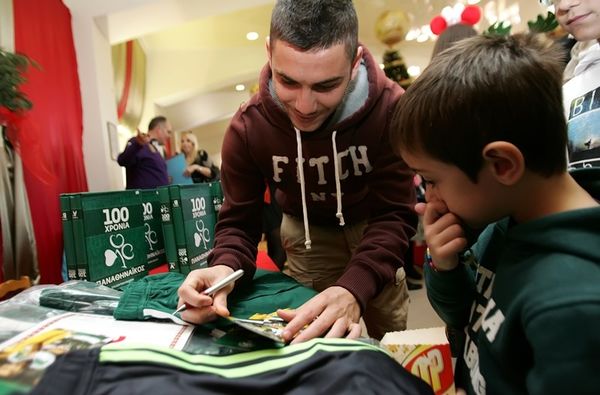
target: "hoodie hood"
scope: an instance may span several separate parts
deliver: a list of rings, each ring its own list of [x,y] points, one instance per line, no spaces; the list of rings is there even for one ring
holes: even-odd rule
[[[594,262],[600,265],[600,215],[600,207],[565,212],[552,215],[512,227],[508,232],[507,242],[512,245],[505,250],[511,251],[515,254],[533,255],[538,251],[542,251],[546,254],[553,251],[557,254],[578,257],[584,260]],[[586,168],[571,173],[575,180],[598,201],[600,201],[600,168]],[[501,225],[508,229],[508,220]]]

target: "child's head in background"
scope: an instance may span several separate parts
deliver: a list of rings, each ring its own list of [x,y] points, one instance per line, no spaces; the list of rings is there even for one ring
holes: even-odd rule
[[[600,40],[600,0],[553,0],[552,3],[555,7],[555,12],[557,20],[562,27],[579,41]]]

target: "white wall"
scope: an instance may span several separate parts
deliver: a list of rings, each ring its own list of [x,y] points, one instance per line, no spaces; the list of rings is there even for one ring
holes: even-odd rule
[[[0,47],[7,51],[12,52],[14,51],[14,30],[13,11],[12,0],[0,0]]]
[[[146,125],[153,116],[158,115],[156,104],[163,108],[169,108],[171,112],[177,112],[178,116],[186,116],[177,122],[173,116],[171,122],[174,129],[179,130],[196,126],[204,122],[210,121],[236,111],[241,102],[248,99],[248,92],[237,93],[234,89],[235,84],[253,75],[257,82],[259,71],[266,61],[266,51],[262,48],[250,48],[233,49],[227,48],[213,50],[207,49],[201,52],[188,52],[184,54],[175,54],[171,57],[147,52],[147,74],[146,97],[141,125]],[[175,106],[168,106],[170,96],[184,92],[188,95],[187,100],[176,100],[179,104]],[[218,93],[208,93],[211,86],[221,87],[226,86],[231,87],[229,93],[223,90]],[[223,80],[223,75],[235,77]],[[244,59],[239,62],[235,59]],[[212,117],[209,112],[213,113]]]
[[[113,71],[111,60],[111,45],[91,16],[71,10],[73,35],[77,59],[82,102],[83,118],[83,152],[89,191],[102,191],[124,189],[124,182],[121,167],[111,158],[107,127],[107,122],[117,124]]]

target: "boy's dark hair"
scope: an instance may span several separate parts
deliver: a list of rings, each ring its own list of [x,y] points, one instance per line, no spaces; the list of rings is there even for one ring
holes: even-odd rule
[[[325,49],[337,44],[344,43],[347,55],[351,61],[355,58],[358,45],[358,22],[356,13],[351,0],[278,0],[273,8],[270,29],[270,44],[272,49],[275,45],[277,40],[282,40],[302,50]]]
[[[152,130],[153,129],[159,125],[159,124],[164,123],[167,121],[166,117],[162,116],[156,116],[150,121],[148,127],[148,131]]]
[[[392,143],[395,151],[420,151],[440,161],[457,166],[475,183],[483,162],[482,150],[486,144],[495,141],[506,141],[512,143],[522,152],[528,169],[541,175],[549,176],[566,170],[567,129],[562,104],[562,72],[560,48],[541,35],[518,34],[513,36],[477,36],[465,39],[456,44],[451,51],[445,51],[437,55],[423,72],[400,99],[392,123]]]

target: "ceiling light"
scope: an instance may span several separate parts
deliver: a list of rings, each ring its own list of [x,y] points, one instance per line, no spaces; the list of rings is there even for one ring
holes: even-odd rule
[[[249,32],[246,34],[246,38],[251,41],[254,41],[258,39],[259,38],[259,34],[256,32]]]
[[[416,39],[420,34],[420,29],[418,28],[414,28],[410,30],[409,31],[406,35],[405,38],[406,41],[411,41]]]
[[[244,91],[246,88],[244,84],[238,84],[235,86],[235,90],[239,92]]]
[[[420,43],[427,41],[429,38],[430,37],[426,34],[422,33],[417,37],[416,41]]]
[[[407,68],[407,70],[408,74],[412,77],[415,77],[421,74],[421,68],[418,66],[411,66]]]

